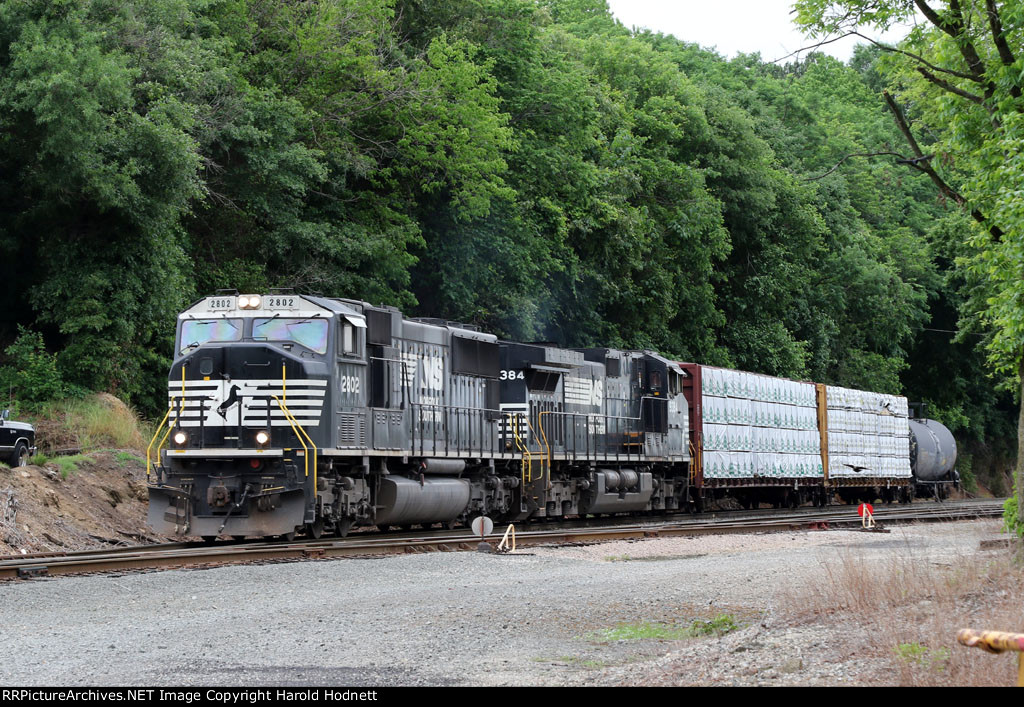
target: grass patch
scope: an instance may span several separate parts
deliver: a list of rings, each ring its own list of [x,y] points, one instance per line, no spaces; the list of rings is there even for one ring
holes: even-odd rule
[[[105,448],[122,449],[145,449],[153,433],[146,422],[141,421],[133,409],[112,395],[102,393],[79,399],[70,399],[44,404],[34,420],[37,428],[37,440],[43,450],[49,453],[72,449],[88,452]]]
[[[991,655],[977,648],[962,647],[955,638],[961,628],[1015,632],[1024,630],[1024,569],[1011,551],[998,553],[976,552],[942,557],[922,556],[909,546],[897,558],[888,561],[846,550],[823,558],[819,581],[793,588],[780,605],[785,622],[811,624],[844,622],[856,628],[846,632],[845,639],[856,653],[877,656],[886,662],[889,669],[877,672],[879,683],[906,686],[1012,686],[1017,680],[1017,654]]]
[[[696,620],[691,624],[690,629],[694,636],[706,636],[711,635],[720,636],[741,628],[730,614],[720,614],[709,620]]]
[[[60,456],[49,458],[41,454],[37,454],[34,463],[41,465],[49,463],[58,467],[62,480],[66,480],[73,473],[77,471],[80,465],[85,462],[92,462],[93,460],[88,454],[82,454],[67,456]]]
[[[682,640],[710,636],[722,636],[741,627],[729,614],[721,614],[709,620],[696,620],[687,625],[677,625],[654,623],[623,624],[617,627],[593,632],[587,635],[587,639],[602,642],[641,640]]]
[[[77,434],[82,450],[95,449],[104,446],[119,448],[141,449],[147,446],[149,437],[134,410],[112,396],[102,394],[86,399],[67,402],[67,418],[69,427]]]
[[[137,465],[146,463],[144,459],[129,452],[120,451],[115,454],[115,458],[119,465],[119,466],[123,467],[131,465]]]
[[[901,643],[894,648],[894,652],[901,660],[937,670],[943,670],[951,655],[949,649],[944,647],[932,648],[917,642]]]

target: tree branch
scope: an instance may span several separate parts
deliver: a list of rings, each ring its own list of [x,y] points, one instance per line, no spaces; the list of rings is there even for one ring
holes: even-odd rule
[[[927,162],[924,154],[912,133],[904,115],[889,92],[883,90],[883,96],[901,132],[907,140],[914,154],[919,158],[912,167],[927,174],[942,194],[951,199],[959,206],[963,208],[968,208],[965,198],[949,186]],[[986,227],[990,233],[997,242],[1002,239],[1003,231],[996,226],[988,224],[984,215],[976,209],[970,211],[972,217],[980,224]]]
[[[893,156],[901,158],[897,163],[903,163],[910,164],[921,160],[922,158],[909,159],[900,153],[889,151],[877,151],[879,152],[859,153],[855,153],[847,154],[828,171],[816,177],[805,178],[804,181],[816,181],[822,179],[835,171],[848,159],[855,157]]]
[[[921,56],[883,43],[856,30],[850,30],[840,35],[797,50],[789,54],[774,60],[769,63],[777,63],[806,51],[812,50],[850,36],[856,36],[876,46],[883,51],[904,55],[924,65],[933,71],[980,83],[984,81],[971,74],[934,65]]]
[[[919,9],[932,24],[952,38],[956,43],[972,75],[979,81],[987,85],[986,98],[990,97],[989,91],[994,91],[994,85],[984,77],[984,64],[975,47],[968,39],[959,0],[949,0],[951,19],[940,15],[923,0],[914,0],[915,4]]]
[[[782,57],[772,60],[770,63],[774,64],[785,60],[791,57],[797,56],[805,51],[813,50],[840,40],[848,36],[855,35],[860,35],[854,31],[848,31],[841,35],[820,41],[812,45],[798,49]]]
[[[986,11],[994,43],[997,49],[1000,59],[1005,66],[1010,67],[1015,63],[1015,58],[1006,40],[1004,32],[995,2],[995,0],[986,0]],[[1010,94],[1015,98],[1020,98],[1022,94],[1021,88],[1015,84],[1010,87]]]
[[[939,78],[922,67],[916,67],[918,72],[927,80],[947,91],[955,94],[980,105],[984,103],[984,97],[967,92],[944,80]]]
[[[997,8],[995,4],[995,0],[986,0],[986,10],[994,42],[999,54],[1000,58],[1004,65],[1009,66],[1014,65],[1015,59],[1006,41]]]
[[[920,56],[892,46],[884,44],[872,38],[855,31],[849,33],[851,34],[860,37],[870,42],[884,51],[901,54],[909,57],[935,71],[980,83],[983,81],[974,75],[958,71],[937,66],[929,62]]]

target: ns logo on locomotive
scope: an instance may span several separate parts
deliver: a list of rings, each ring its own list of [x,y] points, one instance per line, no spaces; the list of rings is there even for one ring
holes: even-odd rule
[[[655,353],[601,348],[575,350],[505,341],[467,325],[442,320],[405,318],[397,309],[352,300],[293,294],[243,295],[232,293],[203,298],[178,315],[175,356],[168,382],[169,407],[147,451],[151,526],[165,535],[292,537],[297,533],[347,532],[354,526],[401,526],[442,523],[451,526],[483,514],[500,522],[583,515],[698,510],[709,500],[732,495],[746,505],[881,497],[908,500],[914,485],[907,451],[913,446],[904,399],[674,362]],[[949,462],[948,447],[937,456]]]

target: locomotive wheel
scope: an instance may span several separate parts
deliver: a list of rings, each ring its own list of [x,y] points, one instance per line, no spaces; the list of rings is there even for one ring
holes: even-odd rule
[[[314,539],[318,539],[322,536],[324,528],[323,517],[318,517],[312,524],[306,524],[305,529],[307,534]]]
[[[342,538],[347,537],[354,523],[352,519],[348,518],[344,518],[337,522],[336,531],[337,535]]]

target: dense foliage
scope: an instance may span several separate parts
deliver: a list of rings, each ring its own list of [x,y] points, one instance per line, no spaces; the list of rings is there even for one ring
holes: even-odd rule
[[[904,138],[905,163],[928,177],[939,194],[961,209],[973,222],[955,256],[965,281],[959,308],[965,324],[983,333],[991,366],[1017,384],[1018,402],[1024,402],[1024,211],[1020,187],[1024,174],[1024,5],[1018,0],[797,0],[797,22],[805,29],[822,38],[860,31],[863,27],[884,28],[913,20],[913,27],[897,47],[875,43],[885,55],[881,65],[890,92],[882,94]],[[1024,405],[1018,419],[1017,490],[1024,488]],[[1024,517],[1024,494],[1018,494],[1017,517]]]
[[[878,96],[885,79],[877,52],[863,51],[848,66],[818,53],[783,67],[747,55],[731,61],[670,37],[629,31],[612,19],[603,0],[0,0],[0,296],[7,318],[0,326],[0,341],[13,342],[21,325],[42,333],[68,385],[118,392],[151,412],[159,407],[174,313],[191,299],[225,286],[254,292],[278,285],[399,305],[410,313],[461,319],[512,338],[657,349],[680,358],[909,395],[933,403],[933,412],[977,439],[1007,436],[1010,401],[987,376],[975,340],[952,340],[961,304],[975,295],[971,278],[955,265],[973,228],[959,210],[938,200],[929,182],[887,159],[851,155],[874,153],[903,139]]]

